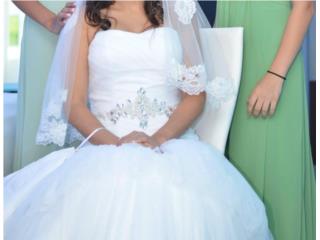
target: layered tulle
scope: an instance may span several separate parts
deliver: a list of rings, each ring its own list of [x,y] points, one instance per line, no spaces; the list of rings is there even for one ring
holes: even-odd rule
[[[189,240],[217,240],[262,240],[269,239],[268,225],[263,204],[245,180],[225,158],[210,146],[193,139],[175,139],[161,146],[162,153],[136,144],[129,144],[118,147],[105,145],[97,146],[89,145],[76,152],[71,148],[55,152],[38,161],[5,179],[5,208],[6,212],[5,229],[5,239],[46,240],[92,239],[97,240]]]

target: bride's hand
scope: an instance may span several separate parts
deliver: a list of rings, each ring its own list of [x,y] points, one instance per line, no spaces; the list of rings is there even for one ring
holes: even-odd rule
[[[158,147],[160,144],[160,143],[155,137],[151,136],[148,135],[143,132],[134,131],[129,134],[119,139],[119,145],[127,143],[137,143],[147,147],[154,148]]]
[[[74,2],[68,2],[62,10],[56,15],[54,17],[51,21],[51,23],[49,29],[52,32],[56,34],[58,34],[61,30],[65,24],[67,20],[71,17],[74,12],[76,5]]]
[[[256,117],[262,116],[264,117],[273,115],[275,111],[282,89],[283,84],[284,80],[276,76],[267,73],[261,81],[259,81],[255,88],[248,99],[247,105],[248,113]]]

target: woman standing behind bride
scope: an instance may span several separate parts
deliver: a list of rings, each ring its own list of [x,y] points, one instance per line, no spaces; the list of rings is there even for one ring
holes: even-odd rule
[[[13,161],[13,167],[15,171],[34,161],[57,148],[53,146],[37,146],[34,139],[36,135],[37,129],[39,123],[41,103],[48,74],[57,39],[57,35],[67,20],[72,14],[74,10],[74,4],[63,1],[13,1],[14,4],[26,14],[24,25],[21,50],[18,95],[17,124],[17,131],[15,147],[15,157]]]
[[[195,1],[171,1],[91,1],[78,3],[77,10],[62,31],[49,77],[37,139],[40,144],[54,143],[62,145],[67,141],[86,138],[91,144],[82,145],[76,150],[69,148],[54,152],[5,178],[5,240],[12,240],[71,240],[75,239],[120,240],[271,240],[264,207],[261,201],[238,171],[214,148],[202,142],[191,128],[193,121],[201,114],[205,101],[205,89],[211,78],[206,74],[199,41],[199,27],[210,27],[207,21],[201,22],[201,10]]]

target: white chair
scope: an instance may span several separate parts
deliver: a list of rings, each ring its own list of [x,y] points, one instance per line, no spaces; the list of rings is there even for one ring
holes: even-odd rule
[[[219,59],[214,57],[217,55],[221,56],[223,54],[230,74],[233,81],[233,86],[236,93],[220,106],[220,108],[215,110],[207,106],[195,125],[195,129],[202,140],[213,145],[219,151],[224,154],[226,144],[234,110],[238,93],[240,83],[242,67],[243,43],[243,28],[238,27],[234,28],[223,28],[201,29],[201,40],[202,44],[206,50],[203,54],[206,64],[212,64],[219,67]],[[211,66],[207,66],[208,69]]]
[[[3,160],[4,174],[5,176],[9,174],[13,171],[13,163],[15,144],[16,125],[17,105],[17,94],[15,93],[5,93],[4,96],[4,156]]]

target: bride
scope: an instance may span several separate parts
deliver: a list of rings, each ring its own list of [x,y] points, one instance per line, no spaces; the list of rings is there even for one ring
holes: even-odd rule
[[[37,143],[62,145],[77,140],[84,140],[77,149],[70,147],[54,152],[6,177],[4,181],[5,240],[89,240],[214,240],[272,240],[263,204],[246,181],[224,156],[207,144],[200,141],[191,126],[203,109],[206,99],[212,95],[210,91],[205,92],[210,82],[210,76],[205,71],[199,40],[199,28],[209,26],[197,3],[191,0],[178,1],[98,1],[78,2],[76,11],[61,33],[49,77],[43,107],[42,116],[37,138]]]

